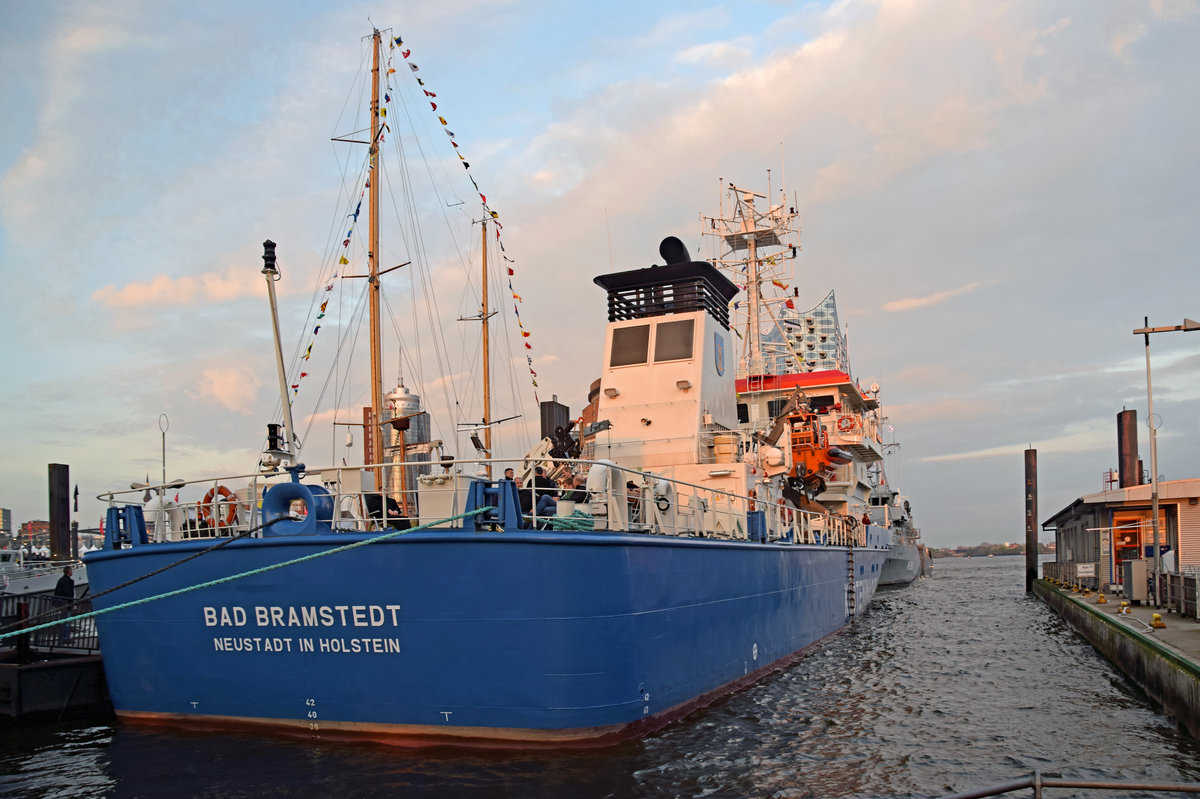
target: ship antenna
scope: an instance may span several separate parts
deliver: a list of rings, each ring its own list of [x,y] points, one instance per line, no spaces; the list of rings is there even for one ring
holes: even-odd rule
[[[786,170],[783,153],[783,143],[781,139],[780,144],[780,153],[781,175],[781,193],[785,203],[786,201]]]
[[[610,261],[610,270],[615,269],[614,264],[612,243],[611,242],[611,230],[609,222],[609,216],[607,207],[605,207],[605,213],[606,229],[608,240],[608,245]]]

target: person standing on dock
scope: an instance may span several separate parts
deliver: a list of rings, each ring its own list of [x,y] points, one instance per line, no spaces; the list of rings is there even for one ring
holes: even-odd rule
[[[65,621],[69,616],[69,605],[75,598],[75,587],[72,577],[73,571],[70,565],[63,567],[63,575],[57,582],[54,594],[57,603],[63,606],[61,617],[65,622],[60,625],[59,642],[65,644],[70,636],[70,622]]]

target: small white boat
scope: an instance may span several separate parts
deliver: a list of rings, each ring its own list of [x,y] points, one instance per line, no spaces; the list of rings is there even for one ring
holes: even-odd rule
[[[78,561],[27,560],[25,554],[21,550],[3,549],[0,553],[0,595],[29,595],[52,594],[63,574],[63,566],[72,566],[76,597],[81,596],[86,590],[88,584],[86,566]]]

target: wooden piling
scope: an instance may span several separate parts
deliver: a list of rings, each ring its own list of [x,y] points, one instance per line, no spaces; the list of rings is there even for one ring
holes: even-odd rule
[[[69,469],[68,465],[51,463],[48,467],[49,499],[49,525],[51,558],[55,560],[66,560],[71,558],[70,511]]]
[[[1038,576],[1037,494],[1037,450],[1032,448],[1024,451],[1025,477],[1025,510],[1026,514],[1025,535],[1026,567],[1025,590],[1028,593],[1032,592],[1034,583]]]

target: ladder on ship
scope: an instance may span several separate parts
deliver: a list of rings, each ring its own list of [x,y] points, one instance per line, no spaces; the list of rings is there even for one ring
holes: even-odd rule
[[[848,548],[848,569],[847,592],[847,604],[849,611],[851,624],[855,622],[856,614],[855,566],[855,549],[852,543]]]

